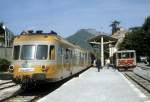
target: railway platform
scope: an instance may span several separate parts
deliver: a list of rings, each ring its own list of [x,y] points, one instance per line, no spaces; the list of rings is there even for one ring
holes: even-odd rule
[[[80,75],[79,77],[71,79],[53,92],[49,94],[43,98],[38,101],[39,102],[150,102],[150,100],[140,91],[127,79],[121,73],[116,70],[103,68],[100,72],[99,71],[98,73],[96,68],[90,68],[90,69],[81,74]]]

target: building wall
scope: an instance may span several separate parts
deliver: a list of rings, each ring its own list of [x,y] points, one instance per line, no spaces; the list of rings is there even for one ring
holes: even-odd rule
[[[7,59],[8,61],[12,61],[12,48],[7,48],[1,47],[0,50],[0,58]]]
[[[111,37],[118,39],[117,43],[115,45],[116,52],[118,49],[118,44],[121,43],[122,43],[123,39],[124,39],[127,32],[127,30],[121,27],[120,27],[118,31],[114,33]]]

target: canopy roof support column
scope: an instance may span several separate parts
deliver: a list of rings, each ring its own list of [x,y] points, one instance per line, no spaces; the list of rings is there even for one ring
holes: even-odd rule
[[[103,36],[101,36],[101,65],[103,68],[104,64],[104,45],[103,42],[104,44],[103,40]]]
[[[113,45],[109,44],[109,57],[113,56],[112,55],[112,46]]]

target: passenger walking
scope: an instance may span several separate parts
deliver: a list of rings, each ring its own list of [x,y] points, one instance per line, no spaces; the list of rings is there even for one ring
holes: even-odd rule
[[[99,59],[96,60],[96,65],[98,69],[98,73],[100,71],[101,67],[101,60]]]
[[[108,59],[107,58],[106,63],[107,69],[109,69],[110,64],[110,60]]]

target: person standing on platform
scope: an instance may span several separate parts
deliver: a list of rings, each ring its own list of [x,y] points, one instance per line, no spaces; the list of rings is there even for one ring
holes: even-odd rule
[[[98,69],[98,73],[100,71],[101,67],[101,61],[102,60],[98,59],[96,61],[96,66]]]

